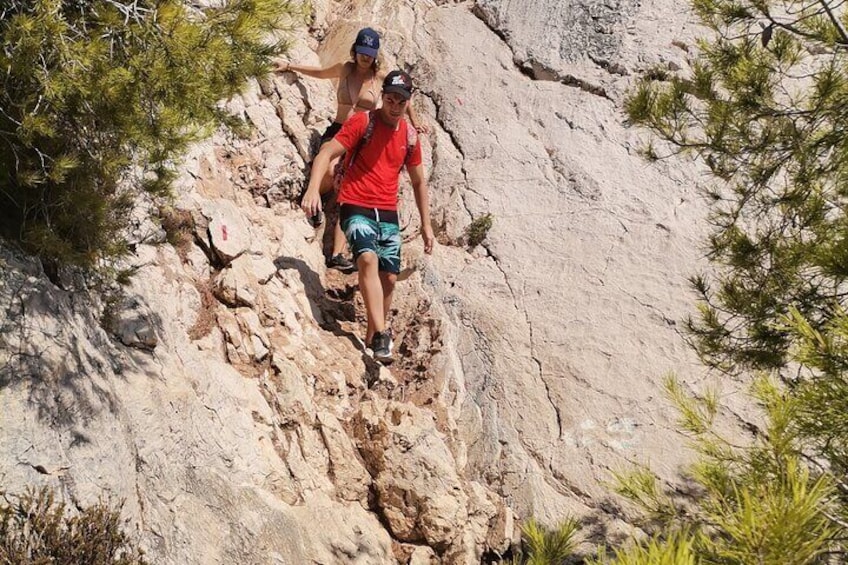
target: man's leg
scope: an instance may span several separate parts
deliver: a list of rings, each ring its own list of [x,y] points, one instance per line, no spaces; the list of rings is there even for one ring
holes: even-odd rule
[[[326,266],[337,270],[344,273],[350,273],[356,270],[356,264],[348,259],[345,253],[347,246],[347,239],[342,228],[339,220],[327,225],[333,228],[332,251],[326,259]]]
[[[378,268],[378,258],[375,252],[369,252],[361,253],[357,260],[359,286],[365,305],[367,321],[366,344],[370,345],[375,332],[385,331],[384,288]]]
[[[366,345],[370,346],[375,332],[385,330],[385,321],[383,303],[383,288],[379,271],[379,260],[377,252],[377,240],[379,229],[378,223],[373,219],[365,215],[353,213],[353,207],[344,204],[340,206],[339,223],[346,235],[348,244],[357,260],[359,288],[365,304],[367,322],[366,339]]]
[[[383,317],[384,327],[387,325],[388,321],[393,294],[397,279],[397,274],[383,271],[380,271],[379,274],[382,287],[382,294],[383,298],[382,302],[383,308]]]
[[[396,218],[379,222],[379,234],[376,242],[379,253],[378,269],[382,291],[381,312],[383,328],[387,328],[390,309],[400,267],[400,256],[402,240]],[[387,334],[383,341],[380,356],[381,360],[391,361],[392,338],[388,330],[376,328],[374,330]],[[385,214],[391,217],[391,214]]]

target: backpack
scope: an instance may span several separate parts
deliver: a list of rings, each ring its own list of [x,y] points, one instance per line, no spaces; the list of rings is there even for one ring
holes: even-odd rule
[[[370,140],[373,135],[376,119],[375,111],[369,111],[368,122],[365,132],[351,152],[350,159],[341,158],[336,165],[334,171],[334,190],[339,190],[347,168],[351,167],[360,151]],[[404,120],[406,124],[406,132],[407,140],[405,157],[398,173],[399,174],[407,164],[418,141],[418,135],[416,130],[408,121]]]

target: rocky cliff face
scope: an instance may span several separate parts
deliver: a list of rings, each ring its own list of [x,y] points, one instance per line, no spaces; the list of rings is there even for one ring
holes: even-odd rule
[[[515,517],[536,516],[551,523],[573,514],[620,523],[603,482],[632,462],[647,463],[672,478],[685,456],[660,384],[668,370],[694,381],[702,374],[678,334],[678,322],[691,306],[684,279],[699,267],[698,242],[705,229],[693,165],[676,161],[649,165],[637,155],[638,134],[623,125],[621,98],[636,72],[654,65],[685,69],[691,29],[681,5],[667,1],[410,2],[401,0],[315,1],[315,24],[296,41],[291,59],[302,63],[343,59],[357,28],[370,24],[383,32],[387,63],[410,68],[421,88],[419,111],[433,128],[424,145],[440,246],[426,259],[415,235],[415,210],[409,189],[404,193],[405,264],[415,272],[400,284],[392,323],[402,358],[390,370],[377,366],[362,352],[363,313],[353,278],[325,271],[319,235],[290,204],[303,184],[305,161],[333,110],[333,85],[283,74],[257,84],[229,105],[255,127],[249,140],[217,135],[187,156],[173,208],[158,210],[159,222],[138,221],[130,284],[105,298],[70,280],[61,288],[48,281],[36,262],[4,249],[0,294],[5,314],[0,331],[1,485],[14,493],[27,485],[52,484],[71,501],[87,504],[102,496],[125,501],[124,511],[155,563],[472,563],[504,551],[516,535]],[[494,223],[483,244],[470,251],[464,233],[473,220],[490,213]]]

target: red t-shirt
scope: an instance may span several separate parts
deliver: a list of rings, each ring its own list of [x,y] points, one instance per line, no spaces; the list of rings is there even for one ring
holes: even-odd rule
[[[361,147],[352,165],[347,167],[340,189],[338,201],[364,207],[388,210],[397,210],[399,173],[405,159],[407,147],[407,131],[408,123],[403,118],[395,129],[385,123],[375,114],[374,129],[370,140]],[[348,118],[334,138],[342,144],[347,151],[345,158],[349,160],[352,151],[359,143],[366,131],[369,118],[368,112],[359,112]],[[414,147],[407,166],[416,166],[422,163],[420,140]]]

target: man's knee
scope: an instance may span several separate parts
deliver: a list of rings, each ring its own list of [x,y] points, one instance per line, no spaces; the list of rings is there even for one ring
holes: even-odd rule
[[[376,268],[379,260],[377,254],[370,251],[366,251],[361,253],[357,259],[357,264],[360,269],[365,269]]]

